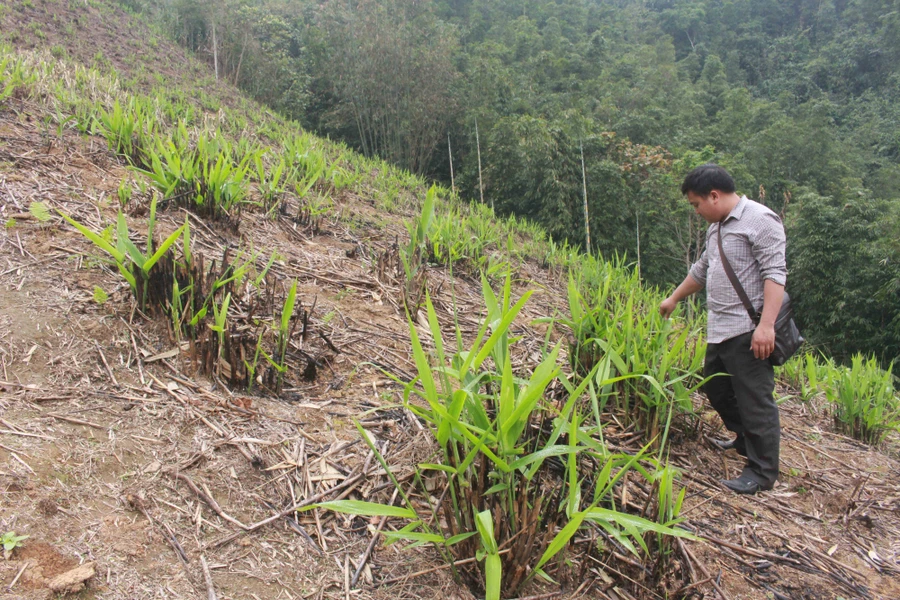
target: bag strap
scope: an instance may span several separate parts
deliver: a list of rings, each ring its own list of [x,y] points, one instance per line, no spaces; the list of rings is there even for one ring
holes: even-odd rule
[[[759,325],[760,315],[754,308],[750,300],[743,287],[739,281],[728,260],[723,248],[721,230],[723,222],[719,222],[717,229],[719,256],[726,274],[730,282],[740,298],[751,320],[755,325]]]

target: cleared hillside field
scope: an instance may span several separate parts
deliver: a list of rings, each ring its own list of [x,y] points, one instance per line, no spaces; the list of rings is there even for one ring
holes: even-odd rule
[[[311,136],[217,81],[210,70],[109,2],[32,1],[0,3],[0,219],[0,532],[27,536],[0,566],[0,598],[165,598],[482,598],[489,555],[497,555],[508,583],[520,561],[520,598],[900,598],[900,463],[896,433],[874,447],[837,432],[824,392],[780,386],[783,438],[781,478],[775,489],[755,497],[734,497],[717,482],[741,471],[740,457],[711,448],[720,422],[695,391],[702,319],[686,313],[665,327],[654,317],[658,291],[643,289],[627,268],[560,249],[532,224],[501,219],[385,164],[360,158],[345,147]],[[478,388],[486,421],[503,414],[501,387],[526,390],[543,364],[553,375],[534,395],[536,409],[524,419],[523,438],[550,450],[509,471],[479,455],[474,478],[453,489],[436,463],[466,472],[456,457],[441,461],[439,438],[452,429],[457,448],[494,446],[471,425],[431,426],[446,415],[432,406],[423,365],[435,366],[435,398],[451,384],[451,347],[476,348],[500,329],[495,349],[484,349],[487,389]],[[508,525],[494,503],[495,549],[482,534],[452,545],[384,542],[417,515],[428,533],[454,531],[445,502],[481,485],[473,506],[534,465],[538,476],[523,488]],[[579,530],[560,553],[540,563],[547,580],[533,574],[535,565],[572,516],[600,508],[618,515]],[[346,500],[395,505],[395,515],[351,515],[311,505]],[[644,521],[690,534],[683,538],[659,536]],[[586,344],[603,330],[606,346]],[[523,446],[505,456],[513,464]]]

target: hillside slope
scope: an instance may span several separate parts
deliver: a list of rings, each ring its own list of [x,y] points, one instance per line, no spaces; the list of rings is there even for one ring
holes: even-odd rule
[[[427,191],[421,181],[316,138],[247,101],[175,47],[106,2],[72,3],[40,1],[1,5],[0,23],[9,47],[1,55],[28,77],[0,106],[0,216],[6,224],[0,243],[0,487],[0,530],[31,536],[0,567],[0,598],[49,598],[55,577],[83,563],[94,567],[79,598],[184,598],[215,594],[224,598],[469,598],[435,551],[369,544],[377,527],[399,525],[317,511],[296,513],[297,505],[342,497],[390,501],[391,483],[352,422],[359,419],[404,485],[434,450],[421,422],[402,406],[403,385],[416,372],[402,303],[409,293],[396,250],[410,238],[403,222],[417,214]],[[657,598],[665,587],[681,598],[696,592],[733,598],[890,598],[900,596],[900,495],[895,481],[900,461],[833,432],[818,402],[783,404],[783,478],[776,489],[757,498],[735,498],[716,483],[741,467],[737,456],[716,454],[705,441],[719,424],[695,399],[700,418],[676,422],[670,460],[683,471],[685,524],[707,536],[707,542],[687,542],[671,568],[672,580],[655,589],[645,588],[647,567],[613,552],[603,564],[589,553],[569,558],[581,566],[582,579],[560,587],[536,583],[527,591],[540,597]],[[289,194],[275,219],[258,209],[241,211],[239,223],[201,218],[191,209],[161,202],[155,231],[167,235],[189,221],[193,251],[210,262],[254,256],[247,269],[277,305],[297,280],[298,313],[306,315],[292,343],[281,393],[248,393],[223,384],[224,370],[203,373],[200,339],[176,341],[180,325],[138,310],[128,285],[96,247],[54,212],[43,216],[32,203],[40,202],[112,237],[121,201],[131,232],[147,232],[152,188],[96,130],[79,131],[85,106],[125,105],[150,97],[163,124],[168,109],[238,145],[242,138],[275,148],[284,132],[303,142],[305,157],[321,155],[347,173],[348,185],[318,184],[304,197]],[[454,275],[443,266],[425,266],[426,285],[444,330],[473,338],[485,314],[478,269],[510,263],[515,273],[514,296],[536,289],[516,324],[516,367],[540,358],[546,327],[533,321],[564,310],[566,275],[539,232],[519,223],[485,221],[480,262],[462,262]],[[607,443],[633,453],[642,443],[632,426],[606,426]],[[255,328],[253,297],[234,293],[232,312],[242,328]],[[615,494],[640,512],[641,482],[624,482]],[[508,252],[510,238],[525,249]],[[453,216],[452,201],[437,194]]]

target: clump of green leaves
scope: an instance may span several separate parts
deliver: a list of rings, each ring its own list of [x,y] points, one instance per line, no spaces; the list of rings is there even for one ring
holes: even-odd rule
[[[464,344],[458,326],[455,332],[456,346],[452,351],[445,344],[435,308],[426,294],[427,338],[419,333],[416,320],[408,318],[417,377],[405,386],[404,405],[428,424],[439,452],[440,462],[419,464],[415,479],[425,497],[429,497],[421,480],[426,472],[436,473],[444,481],[439,504],[416,505],[394,479],[404,506],[398,507],[358,501],[327,502],[318,506],[341,512],[402,517],[410,522],[404,529],[387,534],[389,538],[434,544],[448,562],[475,557],[479,562],[454,570],[489,600],[511,597],[536,575],[549,578],[548,569],[567,569],[563,556],[578,531],[584,527],[595,527],[636,556],[649,551],[643,536],[648,533],[691,537],[688,533],[671,527],[676,508],[663,510],[665,525],[618,510],[612,490],[627,473],[652,477],[641,463],[644,451],[635,456],[610,453],[603,442],[600,427],[590,425],[578,407],[587,390],[612,384],[629,376],[610,377],[609,359],[596,367],[575,387],[561,374],[557,363],[562,346],[546,347],[541,362],[524,372],[514,372],[511,352],[515,339],[509,330],[531,295],[530,291],[513,303],[509,273],[499,297],[484,278],[482,284],[487,313],[471,345]],[[545,393],[555,380],[567,391],[562,407],[544,400]],[[361,433],[388,472],[388,466],[363,429]],[[434,351],[426,352],[424,338]],[[664,492],[672,496],[670,485]]]
[[[778,370],[779,378],[794,391],[798,392],[801,400],[807,402],[821,392],[822,385],[827,383],[833,374],[837,372],[837,368],[832,360],[823,356],[818,358],[811,352],[795,355]]]
[[[629,270],[621,263],[607,263],[584,256],[581,267],[588,267],[581,272],[578,279],[570,275],[568,286],[569,315],[559,319],[572,333],[569,357],[573,372],[583,376],[608,356],[617,374],[632,376],[600,391],[603,404],[611,401],[626,423],[632,422],[645,433],[645,439],[664,444],[673,410],[692,413],[691,393],[701,386],[704,348],[698,324],[689,320],[679,323],[662,318],[658,311],[660,296],[656,291],[643,288],[637,273]]]
[[[400,261],[403,267],[404,279],[402,291],[402,298],[406,310],[412,314],[416,313],[424,300],[426,280],[428,234],[431,229],[435,211],[436,187],[432,186],[427,193],[418,217],[407,223],[407,228],[410,238],[408,243],[400,248]]]
[[[133,188],[128,180],[122,180],[118,186],[117,193],[120,208],[124,210],[127,206],[132,197],[133,192]]]
[[[176,230],[154,249],[154,232],[156,221],[156,198],[151,203],[147,237],[146,250],[142,251],[131,241],[127,223],[123,212],[118,213],[114,245],[101,234],[93,231],[59,210],[60,215],[99,248],[108,254],[113,260],[119,272],[128,283],[141,309],[145,311],[151,287],[149,284],[154,267],[170,250],[177,240],[183,235],[186,260],[190,260],[189,240],[190,232],[187,217],[184,225]]]
[[[2,542],[4,553],[4,558],[8,560],[10,557],[14,549],[22,546],[22,541],[31,536],[28,535],[18,536],[12,531],[7,531],[0,538],[0,542]]]
[[[239,208],[247,196],[249,189],[249,172],[256,154],[248,153],[239,161],[235,161],[233,145],[218,132],[214,135],[202,131],[194,143],[183,121],[169,138],[156,137],[152,146],[148,147],[145,167],[134,166],[136,170],[149,178],[153,185],[162,193],[164,200],[190,208],[199,215],[215,219],[229,219],[234,208]]]
[[[31,202],[29,206],[29,212],[38,222],[45,223],[51,219],[51,214],[45,202]]]
[[[35,82],[37,78],[36,74],[29,72],[23,60],[14,56],[10,56],[12,53],[10,47],[4,44],[0,46],[0,67],[0,104],[15,94],[17,91],[22,89]]]
[[[284,157],[280,157],[269,167],[264,163],[262,154],[256,154],[253,159],[256,170],[257,184],[262,206],[267,214],[275,215],[280,206],[286,187],[287,182],[292,180],[293,176],[286,168],[287,164]]]
[[[108,301],[109,297],[107,293],[99,286],[94,286],[93,293],[93,301],[99,305],[105,304]]]
[[[156,224],[156,198],[151,201],[146,250],[142,250],[132,241],[124,215],[120,212],[115,226],[97,233],[66,214],[59,214],[108,255],[130,287],[138,305],[145,314],[164,315],[170,327],[170,334],[174,342],[190,340],[190,358],[203,372],[221,377],[236,387],[252,389],[257,383],[274,394],[280,393],[287,371],[290,338],[297,323],[293,310],[298,302],[296,280],[285,296],[280,315],[276,314],[277,327],[273,329],[269,320],[252,316],[252,310],[270,310],[274,305],[274,294],[266,293],[263,284],[276,256],[272,256],[260,274],[254,274],[258,254],[241,252],[231,259],[225,251],[217,269],[215,260],[205,269],[202,255],[195,258],[191,251],[189,219],[158,245],[154,240],[153,232]],[[236,298],[252,299],[254,308],[229,321],[229,308]],[[94,290],[94,300],[101,304],[109,298],[99,287]],[[180,255],[176,252],[178,239],[183,240]]]
[[[678,470],[671,466],[667,465],[656,470],[653,476],[653,483],[656,494],[655,499],[657,514],[656,519],[657,523],[664,523],[672,525],[681,521],[680,514],[687,490],[686,486],[677,491],[675,483],[679,475]],[[673,537],[656,533],[657,548],[663,557],[669,556],[673,549]]]
[[[294,318],[294,310],[297,298],[297,280],[294,280],[290,289],[285,298],[278,324],[278,330],[276,334],[276,347],[275,360],[269,360],[277,374],[275,388],[276,393],[280,393],[282,388],[284,375],[287,369],[286,356],[292,334],[297,322]]]
[[[338,192],[351,187],[357,183],[361,178],[360,174],[356,173],[352,168],[348,168],[342,163],[345,158],[345,153],[341,152],[337,158],[328,164],[323,174],[323,179],[328,187],[333,191]]]
[[[852,359],[850,367],[841,368],[834,374],[825,390],[826,396],[833,408],[835,424],[840,431],[864,442],[875,445],[882,441],[887,432],[900,430],[900,398],[894,387],[892,371],[890,367],[886,370],[881,369],[874,357],[866,359],[860,354],[855,354]]]
[[[99,130],[107,140],[110,149],[128,160],[130,164],[140,167],[147,165],[146,147],[153,138],[157,126],[148,102],[132,97],[124,106],[117,98],[109,111],[101,109],[98,120]]]

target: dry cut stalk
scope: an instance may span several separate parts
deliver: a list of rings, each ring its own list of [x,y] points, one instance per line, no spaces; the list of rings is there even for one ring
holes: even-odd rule
[[[703,563],[698,560],[689,550],[685,544],[683,547],[685,553],[691,560],[698,567],[705,578],[708,578],[715,589],[721,596],[723,600],[730,600],[730,598],[724,591],[714,578],[710,574]]]
[[[343,573],[344,575],[344,594],[345,600],[350,600],[350,566],[349,553],[345,554]]]
[[[20,436],[37,438],[55,441],[57,438],[49,436],[18,431],[12,430],[0,430],[0,433]]]
[[[181,473],[169,473],[174,477],[187,483],[194,493],[212,508],[220,517],[246,531],[248,531],[249,527],[224,512],[212,496],[206,491],[202,490],[187,476]]]
[[[363,478],[363,474],[359,474],[349,478],[337,486],[308,498],[276,514],[246,528],[247,531],[253,531],[261,527],[292,513],[298,509],[317,502],[331,494],[342,489],[356,484]]]
[[[201,555],[200,558],[201,565],[207,590],[207,596],[208,600],[217,600],[217,596],[213,584],[210,571],[205,556]]]
[[[30,561],[26,560],[22,567],[21,567],[16,575],[10,584],[6,588],[7,592],[11,591],[25,570],[31,565]]]
[[[349,584],[351,587],[355,586],[372,552],[380,534],[387,521],[387,517],[382,515],[376,530],[373,534],[372,538],[365,551],[359,560],[358,565]],[[392,505],[396,499],[399,490],[395,489],[390,502],[389,505]]]
[[[114,375],[112,370],[109,365],[106,358],[99,345],[100,344],[95,344],[103,363],[112,382],[116,387],[119,387],[119,384]]]
[[[86,426],[101,430],[105,430],[108,428],[100,425],[87,421],[53,413],[46,413],[46,417],[47,416],[55,418],[59,420],[65,421],[73,424]]]

